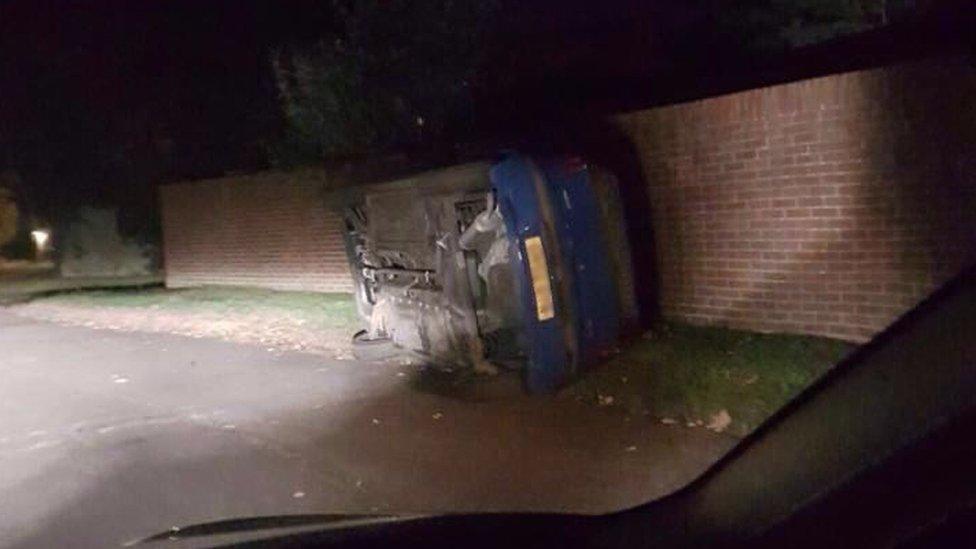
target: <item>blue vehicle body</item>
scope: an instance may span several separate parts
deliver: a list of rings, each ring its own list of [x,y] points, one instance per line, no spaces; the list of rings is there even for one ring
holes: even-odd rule
[[[558,290],[554,292],[556,314],[553,318],[540,320],[537,313],[538,306],[527,258],[526,241],[533,237],[541,237],[549,265],[559,265],[552,220],[542,215],[549,199],[544,177],[535,163],[526,157],[512,156],[491,167],[490,178],[499,208],[506,225],[512,257],[518,258],[512,266],[523,317],[523,331],[527,347],[525,351],[529,362],[526,372],[526,383],[531,392],[546,392],[554,390],[566,382],[576,369],[575,342],[575,330],[562,311],[568,305],[558,297]],[[552,288],[559,288],[562,277],[559,272],[550,271]]]
[[[512,263],[522,309],[528,360],[525,380],[532,392],[550,392],[564,384],[581,370],[597,363],[617,346],[620,335],[620,321],[618,309],[618,289],[608,260],[596,194],[591,187],[588,168],[580,162],[563,158],[538,163],[525,156],[512,155],[491,167],[490,180],[507,227],[513,254],[519,261]],[[555,309],[553,318],[540,319],[537,314],[537,297],[533,292],[532,276],[526,258],[525,244],[528,238],[541,237],[545,249]]]
[[[591,186],[589,168],[577,159],[559,159],[545,163],[543,169],[547,179],[558,235],[562,244],[563,259],[571,273],[572,294],[575,299],[575,321],[581,360],[584,366],[595,364],[617,346],[620,335],[620,322],[617,303],[617,290],[610,266],[596,194]]]

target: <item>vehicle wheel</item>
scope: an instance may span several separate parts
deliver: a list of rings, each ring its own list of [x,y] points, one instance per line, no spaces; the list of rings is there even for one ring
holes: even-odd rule
[[[353,354],[358,360],[369,361],[381,361],[393,358],[403,352],[388,338],[369,338],[367,330],[361,330],[354,335],[352,339],[352,346]]]

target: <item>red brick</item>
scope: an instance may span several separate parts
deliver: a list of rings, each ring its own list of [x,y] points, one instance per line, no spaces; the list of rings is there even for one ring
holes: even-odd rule
[[[649,199],[659,213],[666,202],[667,214],[654,217],[662,279],[681,279],[680,283],[665,287],[660,297],[663,309],[669,316],[742,328],[817,334],[861,341],[871,336],[961,268],[966,258],[976,256],[976,247],[966,227],[976,226],[976,206],[967,190],[975,182],[947,180],[951,173],[936,166],[968,165],[976,153],[976,145],[959,132],[944,131],[959,127],[956,113],[976,109],[976,68],[954,58],[831,76],[619,116],[623,128],[644,119],[648,127],[660,120],[682,120],[653,142],[635,143],[646,167],[671,159],[672,164],[691,152],[710,160],[709,189],[722,189],[691,201],[676,200],[670,193],[683,182],[667,170],[649,175]],[[904,98],[924,84],[929,90],[957,89],[966,88],[952,95],[954,103],[932,94],[933,102],[914,101],[912,118],[906,118]],[[721,299],[733,302],[733,311],[706,309],[695,290],[701,284],[722,288]],[[703,267],[696,255],[727,266],[717,275],[697,272]],[[682,220],[707,217],[708,230],[700,230]],[[919,132],[940,127],[937,144]]]
[[[208,285],[241,285],[283,290],[330,292],[352,292],[352,282],[344,249],[341,218],[326,207],[323,194],[324,179],[320,173],[311,170],[289,173],[274,172],[165,186],[161,192],[164,262],[167,287],[182,287]]]

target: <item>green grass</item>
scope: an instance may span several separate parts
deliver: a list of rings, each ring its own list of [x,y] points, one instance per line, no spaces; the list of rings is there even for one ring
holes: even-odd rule
[[[725,329],[667,323],[661,325],[608,364],[589,373],[577,384],[576,394],[596,398],[597,394],[614,396],[615,401],[631,409],[684,422],[700,420],[707,423],[713,414],[725,409],[734,420],[727,431],[740,436],[749,432],[833,365],[853,348],[852,344],[824,338],[776,334],[761,334]]]
[[[302,319],[309,328],[325,328],[344,327],[360,322],[353,297],[347,294],[329,294],[306,292],[285,292],[248,288],[218,287],[196,288],[172,290],[160,288],[137,290],[98,290],[66,293],[40,299],[39,301],[86,307],[140,308],[174,312],[220,314],[278,314],[294,319]]]
[[[65,278],[58,276],[54,271],[48,271],[9,273],[0,273],[0,305],[14,304],[29,301],[37,297],[55,293],[88,289],[105,288],[120,288],[138,289],[162,284],[162,279],[161,275],[147,275],[123,277],[75,277]]]

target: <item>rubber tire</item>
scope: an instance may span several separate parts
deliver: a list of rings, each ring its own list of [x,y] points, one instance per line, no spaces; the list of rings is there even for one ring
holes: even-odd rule
[[[367,338],[367,330],[361,330],[354,335],[352,339],[352,351],[356,359],[364,361],[382,361],[394,358],[404,352],[395,345],[391,339],[385,338]]]

